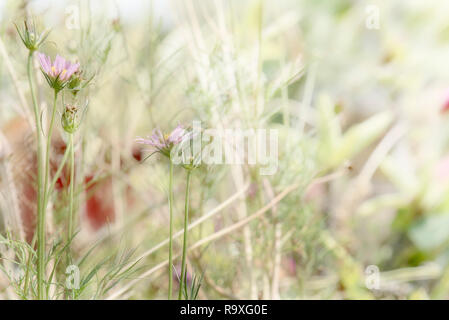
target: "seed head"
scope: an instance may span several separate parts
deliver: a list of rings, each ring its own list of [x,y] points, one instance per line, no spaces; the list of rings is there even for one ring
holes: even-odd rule
[[[26,47],[32,52],[37,51],[47,38],[50,32],[48,29],[40,33],[36,30],[36,27],[34,21],[30,21],[24,20],[24,27],[19,27],[16,23],[15,26],[17,31],[22,41]]]
[[[74,105],[66,104],[61,118],[61,123],[64,130],[69,133],[74,133],[77,129],[79,127],[78,118],[77,120],[78,107]]]

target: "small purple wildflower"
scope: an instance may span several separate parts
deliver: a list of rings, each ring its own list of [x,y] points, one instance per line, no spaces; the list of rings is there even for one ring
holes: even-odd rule
[[[170,153],[173,147],[181,142],[185,137],[187,132],[180,124],[169,134],[163,134],[160,129],[154,129],[151,136],[149,136],[146,138],[137,138],[136,142],[140,144],[148,145],[152,147],[154,152],[158,152],[170,158]]]
[[[38,56],[42,69],[42,71],[47,81],[51,87],[58,91],[62,89],[68,82],[73,74],[79,69],[80,65],[79,63],[72,63],[57,54],[53,64],[50,57],[42,53],[38,52]]]

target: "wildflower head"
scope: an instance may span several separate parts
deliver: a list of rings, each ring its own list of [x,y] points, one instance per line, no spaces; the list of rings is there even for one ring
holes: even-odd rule
[[[63,111],[61,119],[61,123],[64,130],[69,133],[74,133],[77,129],[79,125],[78,121],[77,120],[77,115],[79,108],[75,105],[70,104],[66,104]]]
[[[88,108],[89,103],[88,94],[85,90],[82,94],[76,95],[62,95],[62,101],[63,109],[61,117],[61,124],[64,130],[68,133],[74,133],[79,127],[85,115]]]
[[[85,72],[79,69],[75,72],[74,72],[67,84],[67,88],[71,91],[74,96],[76,96],[80,90],[86,87],[91,81],[94,78],[95,74],[88,78],[86,78],[85,73]]]
[[[187,170],[190,171],[199,167],[201,158],[192,156],[190,156],[186,159],[183,159],[182,167]]]
[[[42,53],[38,53],[39,60],[41,65],[42,71],[47,81],[51,88],[58,92],[64,88],[67,84],[71,78],[74,73],[79,70],[79,63],[72,63],[58,55],[56,57],[53,64],[50,57]]]
[[[22,28],[15,24],[16,29],[22,41],[27,48],[32,52],[38,50],[39,48],[49,35],[50,30],[46,30],[40,34],[36,29],[34,21],[30,22],[24,19],[24,27]]]
[[[140,138],[136,139],[136,142],[142,144],[151,146],[153,152],[161,153],[163,155],[170,158],[170,154],[173,147],[179,144],[183,139],[186,133],[185,129],[179,124],[172,132],[168,134],[164,134],[158,129],[154,129],[152,135],[145,138]]]
[[[171,151],[171,161],[175,164],[179,164],[186,170],[190,171],[200,166],[201,162],[201,133],[191,129],[186,129],[183,135],[182,141],[177,144]]]

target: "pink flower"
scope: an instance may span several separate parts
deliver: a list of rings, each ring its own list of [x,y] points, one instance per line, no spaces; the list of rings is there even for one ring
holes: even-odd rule
[[[57,54],[53,64],[50,57],[38,52],[38,57],[44,74],[50,86],[56,90],[61,90],[74,73],[79,70],[80,63],[72,63],[58,55]]]
[[[178,125],[171,133],[168,137],[168,142],[175,145],[181,142],[183,139],[186,133],[186,130],[180,125]]]
[[[164,134],[158,129],[154,129],[151,136],[149,136],[146,138],[137,138],[136,141],[138,143],[151,146],[155,152],[158,152],[170,158],[170,152],[173,147],[181,142],[186,136],[186,131],[180,124],[169,134]]]

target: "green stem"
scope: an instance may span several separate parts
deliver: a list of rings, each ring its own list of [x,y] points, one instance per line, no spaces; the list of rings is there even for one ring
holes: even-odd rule
[[[28,257],[27,260],[26,272],[24,278],[25,280],[23,293],[24,291],[25,295],[28,290],[29,281],[29,277],[30,273],[32,256],[33,256],[32,252],[30,252]],[[34,248],[36,243],[36,241],[37,233],[34,233],[31,243],[31,248]],[[39,199],[38,202],[39,204]]]
[[[47,144],[46,146],[45,165],[44,188],[45,192],[45,196],[43,206],[44,210],[46,210],[47,203],[50,196],[50,194],[47,194],[50,165],[50,161],[51,141],[56,111],[56,107],[57,97],[58,92],[55,89],[54,96],[54,100],[52,113],[51,117],[50,124],[47,135]]]
[[[71,159],[70,164],[70,175],[69,196],[69,211],[68,232],[68,241],[72,241],[73,227],[73,211],[74,189],[74,152],[73,137],[73,133],[69,134],[70,155]],[[69,247],[70,249],[70,244]]]
[[[169,277],[168,300],[171,300],[172,296],[173,269],[172,257],[173,245],[172,247],[173,229],[173,164],[171,160],[172,159],[169,159],[170,163],[169,172]]]
[[[47,141],[45,159],[45,172],[44,177],[43,202],[41,206],[40,219],[38,219],[38,286],[38,295],[39,299],[44,299],[44,289],[45,265],[45,219],[48,197],[47,192],[49,175],[50,165],[50,157],[51,141],[55,117],[56,111],[57,93],[58,93],[55,89],[54,98],[53,109],[49,129],[47,135]]]
[[[183,249],[182,253],[181,272],[180,284],[179,289],[178,300],[181,300],[183,286],[185,285],[186,271],[187,242],[188,238],[188,228],[189,206],[189,194],[190,184],[191,170],[187,170],[186,192],[185,197],[185,206],[184,229]]]
[[[71,243],[73,235],[73,219],[74,187],[75,183],[74,166],[75,165],[74,152],[73,133],[69,133],[69,137],[70,159],[70,173],[69,196],[69,208],[68,223],[67,246],[67,263],[68,265],[72,263],[71,258]],[[75,290],[71,290],[72,298],[74,301],[75,297]]]
[[[43,194],[42,177],[43,173],[42,154],[42,140],[41,131],[40,112],[35,93],[32,75],[32,69],[33,55],[34,51],[30,51],[28,56],[27,67],[27,73],[33,105],[36,126],[37,144],[37,196],[37,223],[38,259],[37,273],[38,289],[38,299],[42,300],[44,297],[44,285],[45,243],[45,232],[44,228],[45,214],[45,210],[43,210],[42,202],[44,193]],[[25,284],[25,290],[29,289],[27,281]]]
[[[53,178],[48,188],[46,195],[46,197],[50,197],[54,189],[56,183],[59,178],[67,160],[70,153],[70,148],[68,145],[65,151],[65,152],[57,170],[53,177]]]

